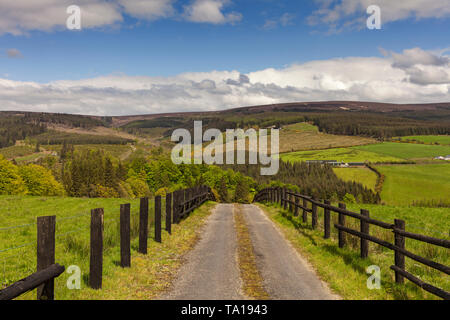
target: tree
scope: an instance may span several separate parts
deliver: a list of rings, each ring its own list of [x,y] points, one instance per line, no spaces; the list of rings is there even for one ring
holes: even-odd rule
[[[26,185],[19,173],[18,167],[9,161],[5,159],[1,154],[0,157],[0,195],[23,195],[27,194],[28,190]]]
[[[19,168],[19,173],[25,183],[29,194],[35,196],[60,196],[64,195],[64,188],[60,183],[56,181],[51,172],[51,171],[41,166],[33,164],[28,164],[30,165],[23,166]]]

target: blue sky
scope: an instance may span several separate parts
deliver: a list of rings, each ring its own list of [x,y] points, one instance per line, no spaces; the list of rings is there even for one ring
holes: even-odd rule
[[[428,86],[419,101],[427,101],[434,91],[440,93],[438,99],[448,99],[448,68],[447,51],[449,47],[450,11],[448,0],[435,0],[433,5],[421,0],[395,6],[387,0],[380,0],[382,30],[369,30],[364,26],[368,15],[365,11],[367,0],[312,1],[232,0],[146,0],[86,1],[46,0],[47,8],[35,7],[26,0],[15,0],[21,9],[14,8],[7,2],[0,2],[0,78],[23,87],[25,82],[47,86],[59,81],[83,81],[71,83],[69,87],[80,87],[100,89],[115,87],[124,90],[117,79],[127,82],[127,78],[148,77],[141,80],[142,90],[157,86],[179,85],[180,74],[193,74],[189,81],[214,81],[216,86],[230,78],[236,79],[242,74],[248,76],[250,84],[276,85],[283,89],[294,87],[300,90],[327,90],[328,69],[319,68],[314,78],[323,78],[319,88],[308,88],[302,83],[291,83],[289,73],[293,67],[308,66],[311,62],[319,60],[326,64],[336,58],[367,58],[366,65],[379,63],[371,58],[383,59],[396,69],[403,71],[405,79],[417,85]],[[257,87],[250,88],[259,95],[248,102],[235,94],[242,94],[233,86],[234,96],[222,98],[219,102],[208,100],[193,105],[194,110],[216,102],[215,108],[237,106],[254,102],[283,102],[297,97],[266,93]],[[337,98],[374,99],[369,95],[349,92],[348,83],[354,87],[365,81],[372,84],[384,79],[381,74],[379,79],[333,79],[335,95],[323,94],[323,99]],[[70,31],[65,28],[66,6],[73,3],[80,5],[82,12],[81,21],[82,31]],[[380,94],[380,98],[394,102],[407,102],[408,92],[399,92],[389,95]],[[395,60],[403,58],[415,60],[408,68],[395,68]],[[160,108],[142,103],[134,112],[151,112]],[[0,100],[8,100],[10,106],[20,107],[21,103],[11,103],[11,96],[0,91]],[[39,103],[41,109],[60,110],[44,100]],[[444,58],[444,63],[433,64],[427,55]],[[83,26],[85,12],[98,14]],[[108,84],[86,80],[106,77],[112,81]],[[215,70],[225,73],[218,79],[207,75]],[[273,78],[279,80],[272,83],[267,70],[279,71]],[[107,105],[94,112],[109,113],[110,101]],[[37,108],[30,102],[25,102],[24,108]],[[91,99],[103,101],[112,99],[99,96]],[[311,94],[311,100],[321,99],[320,95]],[[185,90],[178,98],[184,99]],[[219,93],[206,92],[207,96]],[[152,98],[156,92],[148,92]],[[79,104],[79,112],[85,109]]]

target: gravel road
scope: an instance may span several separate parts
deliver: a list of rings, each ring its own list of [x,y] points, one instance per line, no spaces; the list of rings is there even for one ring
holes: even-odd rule
[[[329,291],[307,263],[290,244],[264,213],[257,206],[251,205],[243,205],[242,209],[249,228],[251,238],[254,248],[258,267],[264,280],[265,288],[273,300],[332,300],[337,298]]]
[[[240,300],[245,299],[240,292],[241,284],[236,253],[237,241],[233,216],[233,205],[229,204],[219,204],[208,219],[201,239],[193,250],[186,256],[187,262],[181,269],[171,291],[161,298],[163,299],[174,300]]]
[[[237,240],[233,216],[233,204],[218,204],[209,218],[205,225],[202,237],[196,246],[186,257],[187,263],[181,267],[179,274],[170,291],[159,299],[173,300],[241,300],[247,298],[242,295],[240,274],[237,263]],[[319,279],[307,263],[287,241],[265,214],[255,205],[242,205],[241,209],[247,222],[256,257],[258,267],[264,280],[264,287],[273,300],[328,300],[336,298]]]

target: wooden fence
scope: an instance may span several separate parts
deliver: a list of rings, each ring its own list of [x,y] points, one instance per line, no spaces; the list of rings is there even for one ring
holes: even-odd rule
[[[29,291],[37,288],[37,300],[54,300],[54,279],[63,273],[66,268],[55,263],[55,244],[56,216],[37,217],[37,272],[15,283],[0,291],[0,300],[11,300]],[[172,231],[172,223],[178,224],[194,210],[209,200],[216,200],[210,188],[205,185],[181,190],[166,195],[166,230],[170,235]],[[102,289],[103,260],[103,248],[104,210],[100,208],[91,211],[90,240],[89,286],[94,289]],[[130,204],[120,205],[120,267],[125,268],[131,267],[131,253],[130,216],[131,208]],[[144,197],[140,200],[139,221],[139,253],[147,254],[149,210],[149,199]],[[162,219],[161,196],[155,197],[154,216],[154,240],[161,243],[161,229]]]
[[[396,283],[404,283],[405,278],[427,291],[446,300],[450,300],[450,292],[444,290],[427,283],[405,270],[405,256],[413,260],[436,270],[443,272],[448,275],[450,274],[450,267],[425,258],[406,250],[405,245],[405,238],[412,239],[433,245],[446,248],[450,248],[450,241],[419,234],[412,233],[405,230],[405,221],[396,218],[392,224],[370,218],[370,214],[368,210],[363,210],[359,213],[352,212],[346,209],[346,204],[340,203],[338,207],[331,206],[330,201],[323,201],[307,196],[295,193],[285,188],[267,188],[258,193],[254,198],[254,202],[268,202],[279,203],[283,209],[292,213],[295,217],[299,216],[299,209],[302,210],[302,219],[306,224],[308,215],[311,214],[312,228],[317,230],[318,222],[318,208],[322,208],[324,212],[323,226],[325,239],[329,239],[331,232],[331,212],[338,213],[338,223],[334,225],[338,232],[338,246],[343,249],[346,245],[346,233],[353,235],[360,239],[360,252],[361,258],[367,258],[369,255],[369,241],[389,249],[395,252],[394,264],[390,267],[395,273],[395,279]],[[394,244],[370,235],[370,225],[374,225],[384,229],[391,230],[394,234]],[[354,230],[346,226],[346,217],[354,218],[360,221],[360,230]]]

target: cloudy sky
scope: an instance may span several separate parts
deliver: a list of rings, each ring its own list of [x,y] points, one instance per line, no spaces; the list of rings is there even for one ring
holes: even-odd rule
[[[450,102],[450,0],[301,0],[0,0],[0,110],[23,110],[108,115],[138,114],[182,111],[213,110],[252,105],[298,101],[357,100],[404,103]],[[382,30],[369,30],[366,26],[367,8],[374,3],[381,8]],[[81,9],[81,30],[67,30],[66,23],[68,18],[67,7],[77,4]]]

